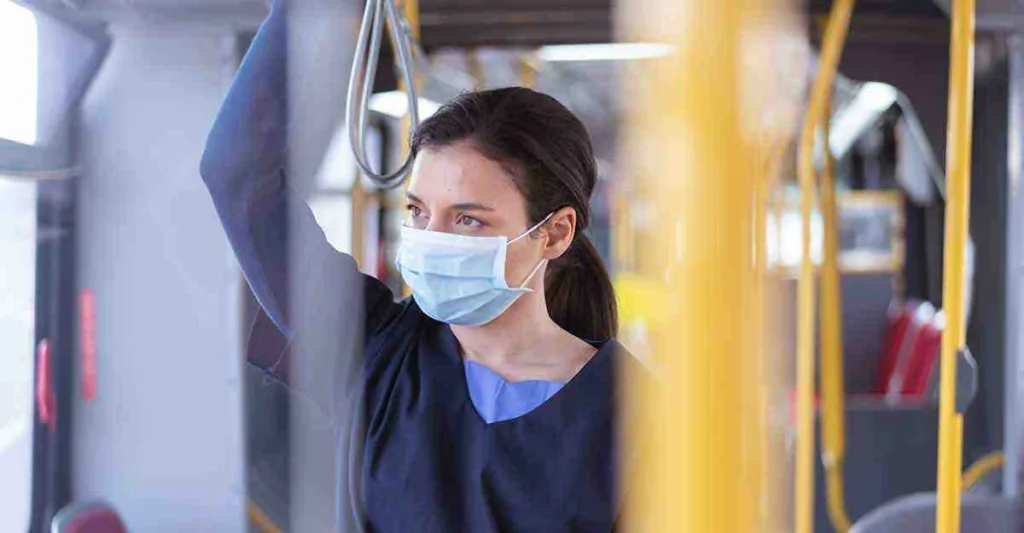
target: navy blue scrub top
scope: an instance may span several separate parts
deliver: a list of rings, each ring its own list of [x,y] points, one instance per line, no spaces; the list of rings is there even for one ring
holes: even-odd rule
[[[335,428],[340,460],[348,471],[337,477],[343,501],[338,503],[339,524],[354,521],[363,531],[388,533],[605,532],[614,530],[624,494],[617,487],[619,470],[616,373],[645,374],[640,365],[613,340],[593,344],[598,353],[579,373],[541,404],[523,415],[488,424],[474,407],[458,342],[448,325],[434,321],[421,312],[411,298],[397,303],[391,291],[375,278],[360,274],[353,259],[330,248],[307,206],[290,203],[286,181],[286,92],[285,9],[280,0],[273,5],[239,70],[207,141],[201,172],[222,223],[261,310],[250,333],[247,359],[329,413],[339,413],[340,400],[357,391],[354,405],[363,422]],[[330,383],[326,395],[307,382],[288,379],[288,345],[296,335],[288,316],[288,272],[309,280],[360,279],[349,289],[362,292],[364,349],[361,359],[347,354],[324,354],[324,375],[330,376],[340,357],[358,360],[357,383]],[[287,234],[317,235],[315,240],[304,239],[300,249],[288,246]],[[288,263],[288,253],[303,260]]]

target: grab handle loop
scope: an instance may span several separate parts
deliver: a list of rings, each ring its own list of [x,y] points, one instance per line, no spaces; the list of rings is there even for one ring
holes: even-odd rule
[[[376,171],[370,163],[367,147],[366,132],[369,113],[369,102],[378,65],[382,40],[386,21],[396,52],[396,59],[404,81],[412,132],[419,123],[418,100],[414,83],[413,64],[410,49],[411,34],[408,26],[400,16],[393,0],[367,0],[359,33],[350,77],[346,103],[348,136],[356,164],[371,182],[381,188],[392,188],[402,183],[412,167],[412,154],[407,155],[400,167],[390,173]]]

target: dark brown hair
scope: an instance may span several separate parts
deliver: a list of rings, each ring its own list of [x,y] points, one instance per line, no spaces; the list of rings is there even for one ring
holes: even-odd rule
[[[513,177],[516,186],[525,199],[531,225],[538,223],[550,213],[567,206],[574,208],[578,216],[574,241],[561,257],[550,264],[545,277],[545,298],[552,318],[559,326],[578,337],[588,340],[606,340],[617,334],[617,313],[613,287],[603,263],[594,246],[584,233],[590,222],[589,200],[596,184],[596,164],[590,137],[577,117],[553,97],[525,88],[511,87],[462,94],[441,107],[439,111],[421,123],[414,133],[411,144],[413,155],[424,149],[449,146],[464,141],[470,142],[481,154],[503,165]]]

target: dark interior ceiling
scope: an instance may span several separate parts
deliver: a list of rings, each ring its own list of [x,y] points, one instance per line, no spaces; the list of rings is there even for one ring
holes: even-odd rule
[[[444,47],[503,46],[533,46],[556,43],[588,43],[607,42],[612,39],[613,0],[419,0],[422,45],[429,50]]]
[[[422,39],[424,47],[429,50],[447,47],[507,46],[534,46],[559,43],[585,43],[608,42],[614,39],[613,13],[615,2],[611,0],[420,0]],[[885,33],[868,36],[874,38],[886,36],[912,38],[906,31],[921,23],[921,29],[927,30],[936,22],[947,20],[946,14],[933,0],[859,0],[856,4],[855,19],[862,22],[878,21]],[[827,13],[831,5],[830,0],[809,0],[807,8],[811,15],[822,15]]]
[[[855,14],[909,16],[930,16],[945,17],[943,10],[932,0],[857,0],[855,4]],[[818,14],[823,14],[828,12],[832,4],[830,0],[810,0],[808,7],[811,13]]]
[[[529,48],[543,45],[611,42],[615,39],[614,22],[616,6],[624,3],[627,9],[629,0],[418,0],[419,6],[422,45],[429,53],[441,48],[509,47]],[[945,33],[948,17],[939,5],[949,0],[857,0],[850,39],[880,40],[889,42],[925,37],[937,29]],[[193,13],[197,17],[208,18],[219,13],[255,13],[251,18],[257,22],[270,0],[20,0],[57,9],[101,14],[120,10],[143,13],[148,15]],[[832,0],[805,0],[804,5],[812,20],[822,18],[830,8]],[[1015,4],[1016,0],[979,0],[979,16],[1006,4]],[[364,0],[340,0],[360,3]]]
[[[949,19],[945,12],[932,0],[860,0],[855,3],[855,7],[846,44],[866,43],[876,45],[894,45],[948,43],[949,29]],[[820,40],[826,18],[833,3],[827,0],[811,0],[808,6],[811,25],[809,36],[813,44],[817,46]]]
[[[491,46],[510,47],[531,47],[548,44],[593,43],[614,41],[614,13],[617,5],[624,2],[628,9],[628,0],[418,0],[423,47],[429,51],[447,47],[464,48]],[[949,20],[942,7],[950,0],[857,0],[853,26],[879,26],[881,34],[864,35],[868,38],[915,38],[915,29],[928,30],[936,22]],[[102,13],[123,10],[145,12],[149,14],[192,12],[205,18],[220,13],[263,12],[270,0],[19,0],[28,3],[66,10]],[[1003,16],[1014,12],[1019,22],[1024,11],[1017,0],[978,0],[979,23],[986,14]],[[829,11],[831,0],[804,0],[805,10],[818,19]],[[857,32],[851,32],[851,38],[858,38]],[[341,0],[359,2],[363,0]]]
[[[422,45],[428,53],[447,48],[465,49],[496,46],[501,47],[529,48],[549,44],[565,44],[609,42],[614,40],[614,13],[616,0],[419,0]],[[948,17],[935,0],[858,0],[848,39],[850,43],[865,43],[895,45],[907,43],[948,43]],[[810,37],[815,46],[820,38],[823,22],[832,4],[831,0],[810,0],[805,4],[811,26]],[[390,57],[384,57],[378,79],[378,87],[392,87],[395,83]]]

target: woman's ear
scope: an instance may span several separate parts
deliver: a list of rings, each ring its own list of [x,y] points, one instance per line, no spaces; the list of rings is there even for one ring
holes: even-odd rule
[[[552,261],[559,258],[568,250],[574,239],[577,220],[576,210],[569,205],[554,212],[546,225],[545,231],[547,240],[543,250],[543,257]]]

